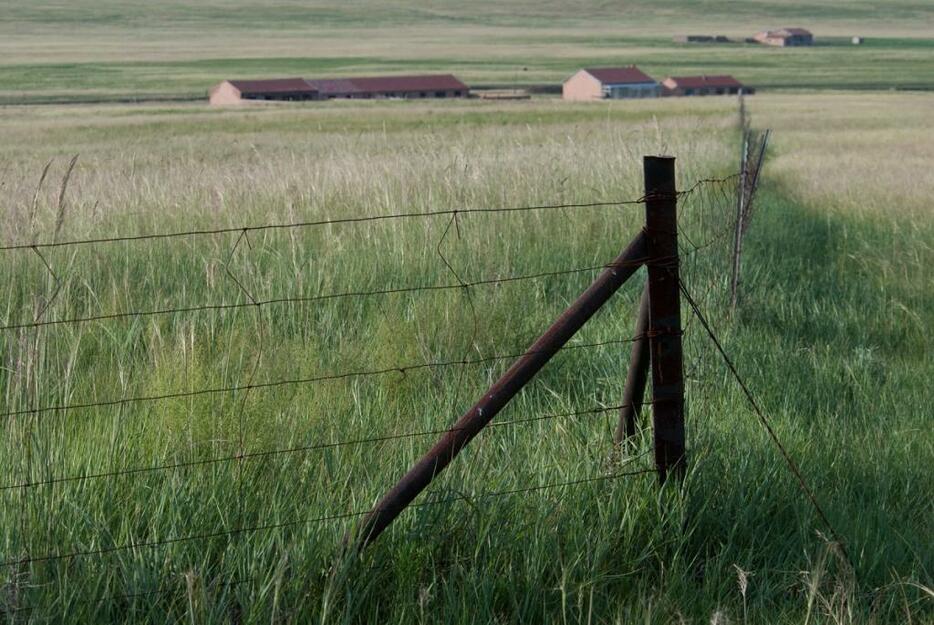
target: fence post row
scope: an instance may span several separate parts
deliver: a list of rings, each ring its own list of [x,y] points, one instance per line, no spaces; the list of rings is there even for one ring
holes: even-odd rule
[[[737,195],[736,221],[734,234],[731,282],[731,309],[735,310],[739,302],[739,292],[741,284],[741,259],[743,251],[743,240],[750,221],[753,205],[753,199],[757,189],[764,158],[772,130],[765,130],[759,137],[757,141],[753,140],[754,133],[747,129],[743,132],[741,144],[740,173]],[[757,156],[753,159],[753,145],[758,152]]]
[[[762,134],[757,145],[758,151],[751,177],[747,176],[747,187],[746,198],[744,202],[744,217],[742,227],[742,233],[744,234],[748,226],[753,208],[753,199],[758,188],[759,179],[771,134],[771,129],[766,129]]]
[[[744,129],[741,144],[740,167],[737,197],[731,279],[731,308],[735,309],[738,302],[738,293],[740,278],[740,266],[742,250],[743,226],[746,213],[747,186],[749,147],[749,132]]]
[[[673,157],[646,157],[644,162],[646,190],[646,227],[571,305],[440,439],[379,501],[362,520],[355,532],[345,537],[345,545],[352,541],[360,550],[375,540],[457,455],[544,366],[644,263],[648,268],[648,345],[652,355],[654,419],[657,468],[662,482],[674,466],[683,469],[684,443],[679,290],[678,277],[676,199]]]

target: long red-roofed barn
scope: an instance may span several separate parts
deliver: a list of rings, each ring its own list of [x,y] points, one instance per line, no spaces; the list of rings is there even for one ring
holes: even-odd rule
[[[741,93],[752,93],[749,89],[730,75],[718,75],[714,76],[702,75],[700,76],[691,76],[669,77],[662,81],[663,95],[668,96],[694,96],[717,95],[733,95]]]
[[[651,98],[660,96],[661,88],[656,81],[633,65],[624,67],[602,68],[589,68],[581,69],[564,82],[562,88],[562,96],[564,100],[583,101],[606,99],[639,98]]]
[[[342,99],[367,99],[394,98],[407,99],[430,98],[460,98],[469,96],[469,87],[450,74],[435,75],[392,76],[325,79],[305,79],[297,78],[262,80],[226,80],[211,89],[209,99],[212,105],[236,105],[248,100],[288,101]]]
[[[428,98],[450,98],[465,97],[469,95],[469,87],[450,74],[435,75],[365,77],[329,80],[307,80],[308,83],[318,89],[323,99],[336,98],[403,98],[407,99]]]

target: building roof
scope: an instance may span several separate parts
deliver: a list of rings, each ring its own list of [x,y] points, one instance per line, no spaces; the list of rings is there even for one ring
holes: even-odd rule
[[[229,82],[243,95],[267,93],[294,93],[298,92],[313,93],[317,90],[306,81],[300,78],[287,78],[285,79],[251,80],[230,80]]]
[[[441,74],[439,75],[391,76],[379,77],[349,78],[360,90],[378,92],[393,91],[416,91],[465,90],[469,87],[450,74]]]
[[[387,92],[420,92],[456,90],[467,91],[468,87],[452,75],[448,74],[436,75],[389,76],[381,77],[354,77],[343,79],[318,79],[305,81],[324,95]]]
[[[794,36],[812,36],[812,33],[806,29],[802,28],[793,27],[791,28],[784,28],[765,31],[759,35],[769,37],[788,38]]]
[[[654,83],[656,81],[633,65],[627,67],[607,68],[586,68],[583,70],[592,76],[602,83],[608,84]]]
[[[315,79],[305,81],[323,95],[348,94],[358,93],[360,90],[350,79]]]
[[[373,77],[361,77],[307,80],[300,78],[267,79],[261,80],[228,80],[243,95],[286,93],[301,93],[329,95],[392,92],[469,91],[468,86],[450,74],[420,75]]]
[[[744,86],[740,82],[731,76],[727,75],[720,75],[714,76],[702,75],[700,76],[675,76],[666,78],[663,82],[668,86],[675,88],[741,88]]]

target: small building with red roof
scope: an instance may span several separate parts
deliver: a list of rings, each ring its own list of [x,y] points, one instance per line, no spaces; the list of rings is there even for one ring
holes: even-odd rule
[[[703,75],[699,76],[673,76],[662,80],[663,96],[695,96],[718,95],[735,95],[741,93],[752,93],[744,85],[730,75]]]
[[[659,83],[633,65],[622,67],[596,68],[581,69],[565,81],[562,86],[562,96],[564,100],[579,101],[588,101],[604,99],[647,98],[659,97],[661,90]]]

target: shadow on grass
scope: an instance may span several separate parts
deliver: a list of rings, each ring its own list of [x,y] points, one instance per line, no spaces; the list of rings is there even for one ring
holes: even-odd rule
[[[735,322],[727,321],[725,307],[708,311],[727,349],[847,545],[855,565],[859,590],[870,593],[902,577],[923,582],[934,563],[924,540],[930,529],[925,512],[934,496],[926,476],[931,447],[923,438],[931,400],[925,396],[934,372],[929,356],[934,306],[927,267],[931,265],[932,224],[899,217],[861,218],[796,203],[779,187],[765,191],[747,237],[742,304]],[[695,413],[696,444],[710,450],[707,458],[701,458],[691,496],[695,525],[691,538],[693,554],[726,585],[736,581],[730,565],[776,571],[785,584],[774,585],[765,600],[778,602],[800,571],[806,571],[822,544],[817,532],[828,533],[722,365],[716,362],[711,370],[718,386],[712,401]]]

